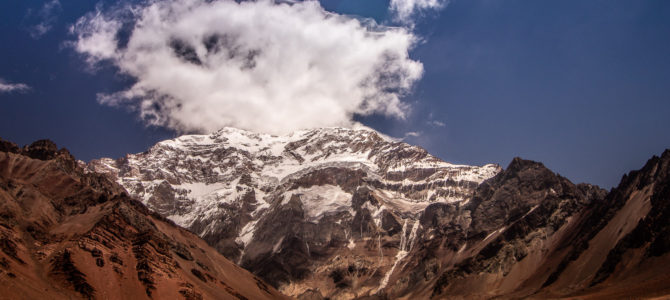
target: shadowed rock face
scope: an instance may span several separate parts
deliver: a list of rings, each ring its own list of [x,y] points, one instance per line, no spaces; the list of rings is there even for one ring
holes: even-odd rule
[[[569,253],[564,259],[559,267],[544,284],[550,287],[562,284],[561,279],[565,279],[574,270],[573,266],[580,262],[580,259],[601,248],[595,269],[590,269],[590,276],[582,278],[580,285],[604,296],[610,295],[616,292],[625,295],[621,290],[626,287],[639,293],[662,294],[670,284],[670,276],[658,276],[659,265],[667,265],[669,248],[668,232],[670,225],[669,213],[670,209],[670,151],[666,150],[661,157],[652,157],[641,170],[631,172],[623,177],[619,186],[613,189],[602,202],[593,204],[586,215],[579,231],[575,235]],[[611,291],[601,288],[605,286],[610,287],[618,284],[619,288]],[[663,275],[668,273],[659,272]]]
[[[627,182],[618,188],[622,193],[612,194],[630,198],[631,194],[645,188],[651,188],[651,195],[649,199],[651,206],[649,213],[640,220],[632,231],[623,237],[608,254],[607,258],[594,277],[590,285],[593,286],[605,281],[614,275],[617,267],[623,263],[629,263],[623,256],[629,253],[638,253],[642,254],[641,260],[665,256],[670,250],[670,151],[666,150],[661,158],[654,158],[648,162],[644,169],[630,174],[621,182]]]
[[[394,287],[386,290],[389,297],[405,296],[423,298],[461,297],[468,298],[553,298],[560,297],[613,298],[670,295],[670,276],[662,269],[670,263],[668,238],[670,195],[668,196],[670,151],[666,151],[660,158],[654,157],[641,169],[624,176],[620,185],[609,193],[591,185],[575,185],[548,170],[540,163],[514,159],[507,169],[479,186],[472,199],[463,205],[434,204],[426,208],[421,219],[424,231],[419,238],[419,246],[409,253],[406,266],[398,272]]]
[[[234,299],[276,299],[284,297],[256,277],[231,263],[196,236],[176,226],[172,222],[149,210],[141,203],[129,197],[122,187],[99,174],[84,172],[67,150],[59,150],[53,142],[42,140],[21,148],[0,139],[0,278],[2,285],[0,298],[17,299],[181,299]]]
[[[430,295],[459,294],[463,296],[475,294],[492,296],[509,293],[519,288],[526,288],[522,285],[526,279],[530,278],[539,266],[521,266],[524,259],[532,260],[543,259],[551,249],[550,241],[559,236],[564,225],[589,203],[603,198],[606,192],[590,185],[574,185],[566,179],[555,174],[539,163],[515,158],[510,164],[507,169],[478,187],[472,199],[460,207],[436,207],[424,212],[425,222],[440,228],[428,233],[434,236],[433,240],[424,236],[427,241],[419,250],[426,254],[416,254],[423,259],[430,257],[439,262],[441,254],[450,257],[445,268],[430,271],[431,277],[429,281],[436,278]],[[483,286],[493,279],[503,285],[510,285],[509,290],[495,290],[481,291],[469,286]],[[416,271],[411,276],[417,277]]]
[[[87,169],[105,173],[142,199],[149,207],[197,233],[222,253],[289,295],[303,299],[404,298],[413,299],[444,298],[527,298],[659,296],[670,293],[668,278],[659,266],[667,266],[668,187],[667,170],[668,152],[651,160],[643,169],[625,176],[620,186],[609,192],[589,184],[574,184],[537,162],[515,158],[505,170],[489,165],[482,167],[452,165],[433,157],[422,149],[390,140],[370,130],[316,129],[282,137],[263,135],[232,129],[226,129],[208,136],[187,136],[159,143],[148,151],[117,160],[103,159],[91,162]]]

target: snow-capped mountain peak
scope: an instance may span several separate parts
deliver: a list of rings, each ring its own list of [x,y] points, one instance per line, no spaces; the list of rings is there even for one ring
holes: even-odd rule
[[[258,133],[228,127],[208,135],[187,135],[157,143],[147,151],[117,159],[104,158],[88,163],[89,170],[108,174],[149,207],[201,236],[229,258],[249,266],[287,249],[291,236],[302,235],[309,252],[327,248],[356,250],[372,237],[398,238],[403,223],[416,224],[421,211],[434,202],[452,203],[469,199],[475,187],[501,170],[498,165],[472,166],[451,164],[431,155],[425,150],[383,135],[367,127],[347,128],[323,128],[297,131],[281,136]]]

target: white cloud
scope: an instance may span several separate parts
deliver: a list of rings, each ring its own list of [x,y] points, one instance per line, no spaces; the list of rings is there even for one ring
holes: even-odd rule
[[[99,95],[99,102],[109,105],[133,107],[148,124],[168,127],[183,132],[209,132],[228,126],[266,132],[284,132],[301,128],[329,126],[350,126],[354,115],[380,114],[404,119],[408,108],[400,99],[423,74],[422,64],[409,58],[408,52],[416,41],[415,35],[402,28],[383,27],[370,20],[361,20],[325,11],[316,0],[294,3],[277,3],[267,0],[237,2],[233,1],[170,0],[165,1],[150,1],[147,5],[90,14],[80,19],[71,29],[77,37],[72,46],[92,64],[102,61],[110,61],[123,73],[137,80],[130,88],[113,94]],[[119,36],[126,35],[128,40],[119,42]]]
[[[447,125],[444,122],[436,120],[432,120],[428,122],[429,124],[430,125],[438,127],[444,127]]]
[[[57,15],[61,10],[61,5],[59,0],[53,0],[45,3],[39,11],[34,15],[39,19],[39,23],[28,28],[28,31],[33,38],[37,39],[41,37],[53,28],[54,23],[57,21]],[[33,15],[32,11],[29,11],[26,17],[34,16]]]
[[[390,0],[390,9],[394,14],[394,18],[398,21],[410,27],[414,25],[414,19],[415,15],[430,10],[438,10],[443,8],[448,4],[449,0]]]
[[[0,93],[20,92],[24,92],[29,90],[31,88],[27,85],[22,83],[11,83],[7,82],[1,78],[0,79]]]
[[[405,138],[412,137],[418,137],[422,135],[422,133],[420,132],[409,132],[405,133],[404,139]]]

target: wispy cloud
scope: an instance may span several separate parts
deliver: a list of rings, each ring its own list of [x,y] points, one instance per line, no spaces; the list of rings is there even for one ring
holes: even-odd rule
[[[409,106],[400,100],[423,74],[422,64],[409,58],[409,51],[417,40],[414,34],[403,28],[382,26],[371,20],[362,20],[325,11],[317,1],[282,3],[267,0],[253,1],[232,1],[167,0],[149,2],[145,5],[107,11],[96,11],[80,19],[71,29],[76,38],[72,45],[92,65],[105,60],[116,66],[119,72],[134,77],[136,83],[130,89],[98,96],[102,104],[132,107],[148,124],[168,127],[183,132],[209,132],[224,126],[232,126],[264,132],[281,132],[302,128],[352,125],[354,115],[380,114],[404,119]]]
[[[444,127],[447,125],[444,122],[436,120],[432,120],[428,122],[429,125],[437,127]]]
[[[26,18],[31,19],[36,19],[37,23],[28,27],[28,32],[35,40],[40,38],[52,29],[58,18],[57,17],[62,10],[61,3],[57,0],[53,0],[45,3],[40,9],[35,12],[31,10],[28,11]]]
[[[29,86],[23,83],[10,83],[1,78],[0,79],[0,93],[22,92],[24,92],[30,90]]]
[[[428,11],[441,9],[448,5],[449,0],[390,0],[390,9],[394,16],[395,20],[402,23],[407,26],[412,27],[414,26],[416,17]]]
[[[413,137],[418,137],[422,135],[422,133],[420,132],[416,132],[410,131],[412,132],[406,132],[404,138]]]

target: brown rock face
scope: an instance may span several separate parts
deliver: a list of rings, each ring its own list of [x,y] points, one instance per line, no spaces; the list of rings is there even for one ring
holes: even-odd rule
[[[103,176],[92,173],[84,173],[67,150],[59,150],[51,141],[39,141],[21,149],[5,141],[0,141],[0,253],[0,298],[7,299],[263,299],[278,299],[284,297],[253,275],[231,263],[202,240],[155,213],[149,211],[139,202],[129,197],[123,188]]]
[[[387,297],[430,298],[538,298],[597,298],[662,297],[670,294],[670,275],[663,270],[670,264],[670,250],[668,241],[670,194],[670,151],[666,151],[661,158],[653,157],[642,170],[632,172],[623,178],[621,184],[609,193],[590,185],[575,185],[548,170],[538,163],[515,159],[506,170],[479,186],[472,199],[463,205],[433,204],[424,211],[420,224],[427,230],[420,234],[418,244],[407,256],[407,263],[394,275],[396,284],[384,291]]]

